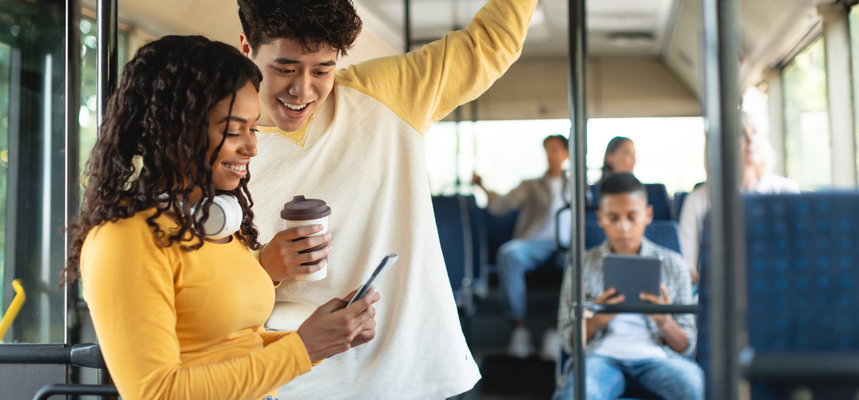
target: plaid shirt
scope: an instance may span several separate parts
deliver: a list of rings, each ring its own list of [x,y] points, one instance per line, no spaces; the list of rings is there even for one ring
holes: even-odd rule
[[[690,275],[683,258],[680,254],[643,238],[640,255],[646,257],[655,257],[661,261],[661,282],[665,284],[670,299],[673,304],[694,304]],[[606,240],[603,244],[588,251],[585,255],[583,281],[586,301],[593,301],[604,292],[604,280],[603,261],[611,251],[609,244]],[[572,339],[574,331],[574,319],[572,306],[574,277],[568,265],[564,274],[559,311],[558,331],[565,351],[572,355]],[[682,355],[692,355],[696,347],[697,331],[694,314],[671,314],[673,318],[686,334],[688,346]],[[670,354],[679,354],[667,345],[655,322],[647,316],[646,321],[655,343],[659,344]],[[587,344],[585,351],[588,355],[601,343],[607,332],[607,326],[599,330]]]

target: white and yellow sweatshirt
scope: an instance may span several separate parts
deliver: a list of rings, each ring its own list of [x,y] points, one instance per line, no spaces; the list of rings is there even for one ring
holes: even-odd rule
[[[385,254],[399,253],[399,260],[376,287],[382,298],[376,305],[377,336],[373,341],[336,356],[279,389],[280,399],[444,399],[469,390],[481,376],[463,337],[438,238],[427,177],[423,134],[435,123],[459,105],[479,97],[519,57],[536,0],[491,0],[480,10],[466,30],[454,32],[416,52],[364,62],[337,72],[333,91],[301,131],[289,132],[260,127],[259,154],[253,161],[250,187],[262,244],[287,227],[279,215],[282,205],[298,194],[325,200],[332,208],[329,228],[333,235],[327,278],[314,282],[286,281],[277,288],[276,305],[267,327],[279,330],[295,330],[314,309],[334,297],[342,297],[363,283]]]

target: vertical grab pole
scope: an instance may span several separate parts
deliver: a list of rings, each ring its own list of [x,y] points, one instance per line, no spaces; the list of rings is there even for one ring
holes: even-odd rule
[[[585,76],[586,60],[586,27],[585,0],[569,0],[569,102],[571,123],[571,144],[569,154],[571,169],[570,187],[571,193],[572,232],[570,246],[571,255],[570,259],[571,265],[570,271],[574,273],[573,302],[573,319],[575,323],[573,336],[574,388],[574,400],[585,400],[585,361],[586,327],[584,317],[583,264],[585,247],[584,242],[584,215],[586,182],[585,178],[586,134],[587,117],[586,108]]]
[[[404,0],[404,53],[408,53],[410,51],[411,43],[411,37],[410,6],[410,0]]]
[[[738,0],[703,0],[702,6],[704,53],[704,112],[707,128],[710,199],[712,204],[710,221],[711,247],[711,268],[707,271],[712,301],[709,324],[711,331],[711,373],[710,380],[713,398],[717,400],[749,398],[740,392],[740,375],[738,365],[739,351],[746,341],[745,320],[746,295],[745,276],[745,248],[742,207],[740,195],[740,92],[738,77],[740,48],[739,43]]]
[[[109,97],[116,87],[118,67],[117,48],[117,0],[97,0],[97,27],[98,31],[97,44],[97,121],[99,128],[99,135]],[[99,371],[99,384],[110,384],[110,379],[108,371]],[[106,400],[109,398],[101,395],[98,400]]]
[[[65,130],[64,146],[65,152],[64,227],[68,227],[72,217],[78,213],[79,190],[80,186],[78,177],[79,153],[79,130],[81,62],[80,21],[81,6],[79,0],[66,0],[66,25],[65,86]],[[78,292],[78,281],[65,285],[64,305],[66,329],[64,343],[68,345],[74,345],[80,343],[82,327],[81,320],[77,306]],[[69,366],[68,383],[80,383],[80,368]],[[64,229],[63,234],[64,244],[63,263],[68,257],[69,236],[68,229]]]
[[[116,87],[118,67],[117,48],[117,0],[97,0],[97,120],[100,129],[109,97]]]

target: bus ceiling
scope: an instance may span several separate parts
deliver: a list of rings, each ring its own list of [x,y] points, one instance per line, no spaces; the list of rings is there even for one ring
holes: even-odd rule
[[[656,117],[701,115],[701,4],[701,0],[615,0],[588,2],[588,89],[589,117]],[[542,0],[535,11],[522,57],[478,102],[479,120],[568,118],[566,86],[556,84],[565,81],[567,72],[567,0]],[[742,32],[740,83],[743,88],[763,82],[770,68],[781,66],[822,31],[820,7],[826,7],[833,0],[744,0],[739,3]],[[222,0],[214,8],[211,0],[122,0],[119,6],[120,25],[133,33],[129,39],[142,43],[148,38],[169,34],[199,34],[235,45],[241,31],[234,0]],[[364,30],[350,54],[339,62],[340,67],[380,56],[400,54],[405,47],[404,20],[404,0],[354,0],[364,23]],[[410,49],[416,49],[454,29],[465,26],[485,0],[410,0]],[[84,13],[94,13],[96,0],[83,0]],[[540,76],[537,91],[532,76]],[[463,118],[472,119],[467,108]]]

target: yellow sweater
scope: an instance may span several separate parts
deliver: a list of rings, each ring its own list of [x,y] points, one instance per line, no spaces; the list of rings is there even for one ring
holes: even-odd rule
[[[536,0],[490,0],[464,31],[456,31],[414,53],[363,62],[337,72],[333,92],[300,131],[283,133],[276,128],[260,128],[259,155],[252,160],[250,188],[261,242],[265,243],[286,226],[279,213],[284,203],[297,194],[325,200],[333,208],[328,227],[333,235],[327,278],[316,282],[284,281],[277,289],[277,303],[267,326],[281,330],[295,329],[317,307],[332,297],[341,297],[361,285],[386,253],[397,252],[400,259],[376,287],[382,298],[376,305],[377,336],[373,341],[333,357],[279,390],[281,399],[445,399],[470,389],[481,377],[463,336],[438,238],[427,177],[423,133],[457,106],[477,98],[519,57]]]
[[[262,326],[272,310],[275,296],[272,282],[247,248],[235,238],[228,244],[205,243],[198,251],[182,251],[177,244],[167,248],[159,247],[146,220],[154,211],[140,212],[131,218],[106,223],[89,231],[81,255],[81,270],[84,292],[105,360],[122,398],[127,400],[182,399],[259,399],[274,394],[274,389],[311,370],[311,363],[301,338],[294,332],[265,332]],[[163,216],[156,221],[164,231],[177,225]]]

